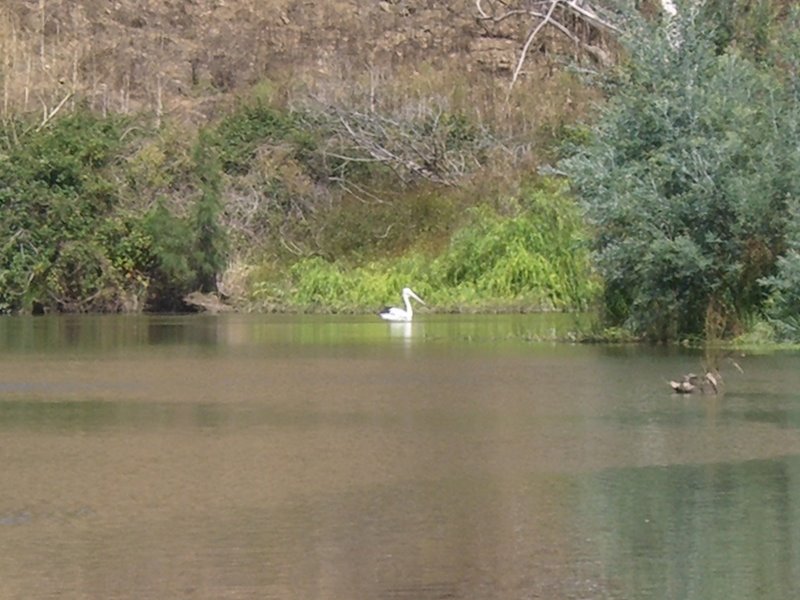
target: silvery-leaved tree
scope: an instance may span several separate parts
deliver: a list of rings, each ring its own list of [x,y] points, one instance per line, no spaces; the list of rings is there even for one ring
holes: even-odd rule
[[[772,63],[751,60],[732,48],[721,49],[699,3],[679,3],[674,16],[658,21],[629,21],[629,29],[620,38],[630,58],[606,82],[609,98],[583,146],[577,147],[559,167],[567,174],[593,228],[596,263],[605,283],[603,306],[608,325],[622,326],[651,339],[673,339],[686,336],[711,337],[735,335],[750,316],[760,313],[766,297],[763,280],[775,272],[777,260],[787,247],[787,211],[800,195],[800,162],[797,99],[786,73],[785,58]]]
[[[795,191],[787,196],[787,228],[786,251],[778,258],[776,273],[762,281],[769,294],[767,301],[766,314],[778,338],[794,342],[800,342],[800,194]],[[800,155],[800,7],[795,7],[791,13],[783,32],[778,38],[776,45],[780,50],[780,57],[784,72],[793,118],[784,120],[783,136],[788,140],[787,151],[793,156]],[[783,176],[797,178],[797,170],[787,172]]]

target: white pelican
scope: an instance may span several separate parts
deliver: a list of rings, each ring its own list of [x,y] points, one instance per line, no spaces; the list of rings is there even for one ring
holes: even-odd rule
[[[394,307],[386,307],[379,312],[379,316],[383,319],[389,321],[403,321],[407,322],[412,320],[413,316],[413,309],[410,300],[411,297],[424,305],[425,303],[414,291],[407,287],[402,289],[402,295],[405,306],[405,309]]]

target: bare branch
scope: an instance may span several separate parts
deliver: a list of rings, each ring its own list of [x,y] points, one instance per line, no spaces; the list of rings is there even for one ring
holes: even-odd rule
[[[578,44],[595,59],[604,63],[608,61],[608,54],[596,45],[592,45],[585,32],[580,34],[575,23],[588,26],[590,31],[598,31],[615,35],[621,31],[613,21],[613,16],[606,14],[597,4],[584,0],[519,0],[506,2],[498,0],[486,3],[485,0],[475,0],[478,21],[494,24],[500,23],[509,19],[528,20],[530,24],[521,50],[517,58],[509,86],[509,95],[519,78],[534,42],[546,27],[550,26],[565,36],[573,43]],[[662,0],[670,4],[672,0]]]
[[[48,111],[45,109],[44,117],[42,121],[36,129],[37,132],[44,128],[56,115],[61,109],[70,99],[73,95],[72,90],[66,94],[58,104],[52,109]]]
[[[576,0],[570,0],[564,4],[574,13],[596,28],[619,34],[620,30],[617,27],[607,20],[600,17],[594,9],[585,7]],[[559,2],[559,0],[554,0],[554,2]]]
[[[559,3],[559,0],[554,0],[551,4],[550,8],[544,19],[539,22],[529,35],[523,47],[509,87],[509,93],[510,93],[521,71],[529,49],[535,37],[550,21],[555,10]]]
[[[479,14],[481,15],[481,18],[487,19],[491,19],[492,17],[485,12],[482,7],[482,3],[481,0],[476,0],[475,4]]]

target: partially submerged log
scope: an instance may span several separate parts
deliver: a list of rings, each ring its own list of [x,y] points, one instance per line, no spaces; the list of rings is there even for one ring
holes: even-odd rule
[[[223,312],[229,312],[234,309],[222,300],[218,294],[214,293],[205,293],[198,291],[187,294],[183,299],[184,303],[200,311],[216,314]]]

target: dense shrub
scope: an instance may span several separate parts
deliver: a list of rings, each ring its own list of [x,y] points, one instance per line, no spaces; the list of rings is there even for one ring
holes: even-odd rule
[[[289,108],[278,107],[255,88],[251,97],[241,99],[231,112],[208,128],[209,147],[218,155],[223,173],[224,217],[229,226],[234,248],[247,256],[255,251],[278,260],[294,260],[298,256],[320,255],[329,260],[361,259],[405,251],[415,243],[449,235],[457,219],[457,190],[475,172],[485,167],[497,141],[476,119],[438,95],[381,101],[356,95],[331,106],[310,98]]]
[[[242,103],[220,120],[209,134],[209,145],[213,145],[225,173],[242,175],[249,171],[260,147],[269,144],[276,145],[282,143],[291,144],[296,155],[307,156],[312,152],[314,141],[308,134],[309,129],[304,127],[302,114],[289,111],[276,109],[263,100],[255,99]]]
[[[762,280],[769,295],[766,310],[767,316],[779,339],[800,343],[800,194],[796,193],[787,198],[788,209],[785,214],[788,225],[787,229],[786,252],[778,259],[775,274]],[[800,8],[795,7],[789,16],[782,32],[775,40],[777,60],[782,67],[786,84],[791,101],[791,109],[794,113],[793,118],[784,120],[781,129],[781,136],[795,143],[793,154],[797,154],[797,141],[800,137]],[[791,170],[780,175],[785,178],[797,178],[797,172]]]
[[[7,151],[0,158],[0,254],[0,311],[26,311],[39,309],[70,312],[141,310],[145,307],[183,309],[182,296],[195,288],[210,291],[216,275],[224,266],[224,235],[219,226],[219,171],[208,152],[198,151],[186,177],[190,211],[180,211],[180,204],[143,201],[138,193],[147,188],[133,186],[137,181],[129,176],[127,156],[141,156],[140,135],[128,120],[78,110],[39,128],[22,122],[6,128],[2,145]],[[134,166],[141,167],[143,162],[131,161]]]
[[[92,310],[115,294],[109,290],[120,277],[98,232],[98,224],[111,213],[115,202],[114,185],[108,175],[111,164],[120,151],[124,122],[118,118],[100,119],[83,110],[58,120],[51,128],[35,128],[25,123],[6,131],[7,154],[0,161],[0,239],[7,240],[0,250],[0,308],[13,310],[39,303],[66,310]]]
[[[731,50],[718,54],[714,32],[690,9],[668,29],[641,23],[627,42],[631,59],[610,84],[612,95],[590,140],[563,163],[594,229],[597,264],[605,283],[604,305],[607,322],[659,340],[688,335],[724,335],[736,333],[745,318],[760,310],[765,296],[759,279],[772,273],[777,257],[785,248],[785,214],[788,200],[800,195],[800,158],[796,150],[797,116],[793,102],[774,70],[758,66]]]

